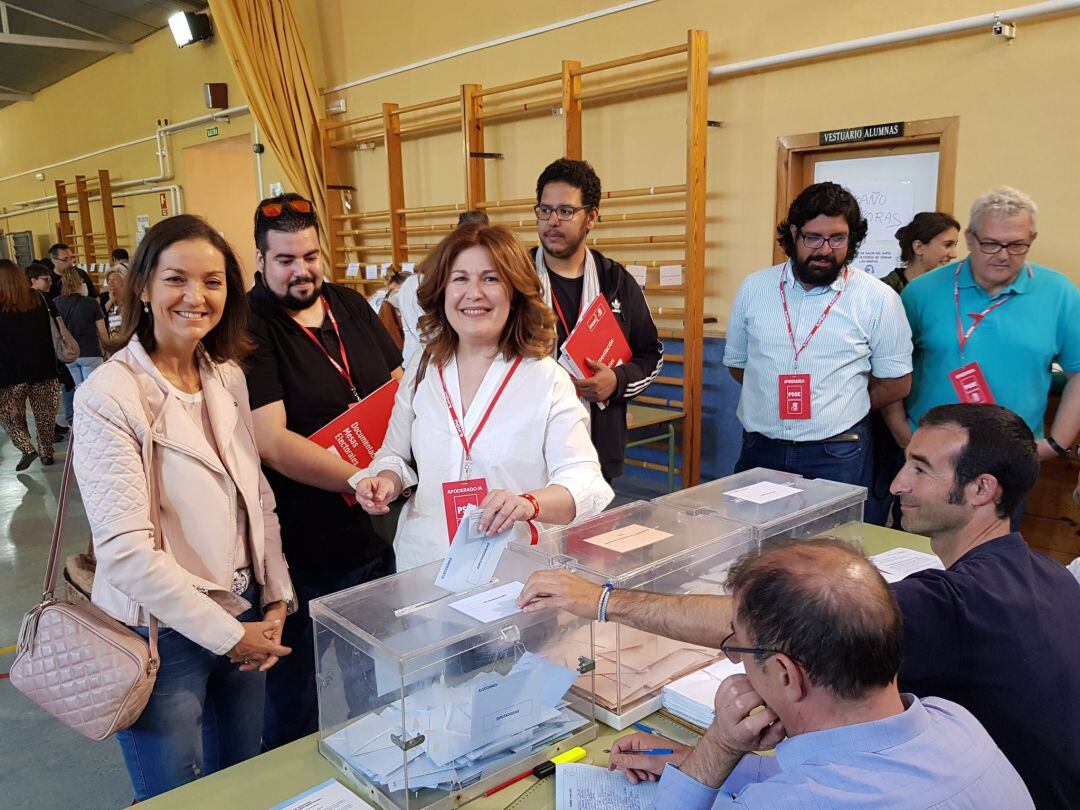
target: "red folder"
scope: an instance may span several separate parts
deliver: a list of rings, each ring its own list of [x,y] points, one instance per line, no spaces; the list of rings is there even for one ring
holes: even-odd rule
[[[576,377],[587,379],[595,375],[595,371],[586,363],[586,358],[611,368],[629,361],[632,355],[629,345],[604,295],[600,294],[582,311],[576,325],[562,346],[560,363]]]
[[[332,452],[359,469],[367,468],[384,441],[398,388],[398,380],[392,379],[358,402],[352,405],[338,417],[312,434],[308,438],[328,451]],[[342,493],[349,506],[357,502],[352,495]]]

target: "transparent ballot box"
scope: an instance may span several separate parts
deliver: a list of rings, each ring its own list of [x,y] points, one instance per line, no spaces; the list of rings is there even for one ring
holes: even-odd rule
[[[843,534],[850,537],[862,519],[867,490],[863,487],[820,479],[807,479],[795,474],[760,468],[752,469],[657,498],[655,502],[699,514],[714,514],[750,527],[753,537],[759,544],[774,538],[806,538],[828,533],[839,527],[844,527]]]
[[[433,584],[441,561],[314,600],[310,608],[316,639],[320,751],[364,797],[381,808],[455,808],[510,778],[596,736],[593,695],[588,686],[593,665],[589,621],[552,609],[527,614],[516,609],[516,598],[537,561],[510,548],[504,553],[491,583],[462,593],[451,593]]]
[[[579,523],[542,532],[536,546],[519,546],[526,553],[537,556],[545,567],[563,567],[599,583],[610,581],[618,589],[638,589],[671,594],[721,593],[729,564],[753,546],[749,528],[711,514],[698,515],[640,500]],[[593,622],[591,637],[587,627],[580,628],[570,637],[583,657],[593,644],[596,666],[591,678],[580,678],[574,689],[595,697],[597,718],[619,730],[661,708],[661,689],[668,682],[716,661],[718,651],[661,637],[609,622]]]

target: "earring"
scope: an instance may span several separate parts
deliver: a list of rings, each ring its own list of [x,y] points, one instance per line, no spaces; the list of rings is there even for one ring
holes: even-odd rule
[[[145,313],[149,315],[150,313],[150,308],[148,302],[144,301],[142,304],[143,309],[144,313]]]

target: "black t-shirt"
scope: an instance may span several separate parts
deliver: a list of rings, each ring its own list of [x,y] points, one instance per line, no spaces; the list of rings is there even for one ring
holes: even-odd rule
[[[251,333],[257,347],[245,362],[251,409],[282,400],[288,429],[306,437],[340,415],[355,400],[346,381],[304,330],[283,311],[259,279],[248,295],[252,313]],[[349,506],[340,494],[301,484],[265,467],[265,472],[276,496],[284,551],[295,579],[313,583],[330,576],[337,577],[383,554],[389,545],[374,532],[369,516],[358,506]],[[401,365],[401,355],[365,298],[354,291],[324,282],[323,295],[336,319],[354,385],[362,398],[391,379],[390,372]],[[337,337],[328,319],[316,332],[323,346],[343,368]]]
[[[966,554],[947,570],[926,570],[911,575],[892,586],[904,619],[903,662],[899,675],[900,690],[952,700],[969,710],[982,724],[1024,780],[1039,810],[1077,808],[1080,801],[1080,583],[1059,563],[1031,549],[1017,532],[984,543]]]
[[[57,378],[57,363],[53,347],[49,311],[43,296],[31,310],[20,312],[10,312],[0,311],[0,372],[0,387]]]
[[[551,286],[553,298],[553,310],[555,301],[561,309],[562,315],[566,322],[565,326],[571,331],[575,327],[580,313],[584,276],[580,276],[576,278],[566,278],[554,272],[549,271],[548,276]],[[568,333],[556,313],[559,346],[566,340]]]
[[[95,298],[77,294],[61,296],[55,300],[55,304],[68,329],[79,344],[79,357],[102,357],[103,355],[96,324],[104,319],[104,314]]]

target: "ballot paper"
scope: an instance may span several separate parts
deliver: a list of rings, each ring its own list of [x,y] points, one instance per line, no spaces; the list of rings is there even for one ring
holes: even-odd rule
[[[646,266],[640,265],[631,265],[625,265],[626,269],[635,280],[641,288],[645,288],[647,284],[647,270]]]
[[[763,504],[796,494],[803,491],[797,488],[772,482],[763,481],[758,483],[725,492],[722,494],[738,499],[758,504]]]
[[[365,265],[364,274],[365,279],[378,279],[378,265],[373,264]]]
[[[671,537],[673,534],[664,531],[635,524],[631,524],[596,536],[583,538],[584,542],[589,543],[620,554],[640,548]]]
[[[659,782],[641,782],[632,785],[623,773],[598,766],[578,763],[556,764],[556,810],[649,810],[659,796]]]
[[[336,780],[331,779],[271,808],[271,810],[367,810],[369,805]]]
[[[903,579],[910,574],[921,570],[934,569],[944,570],[944,566],[936,555],[901,547],[898,547],[870,557],[871,562],[875,565],[887,582],[892,583]]]
[[[359,262],[351,262],[347,265],[345,273],[346,277],[354,278],[359,276],[360,268]]]
[[[450,607],[463,613],[483,623],[494,621],[512,615],[521,611],[517,604],[517,599],[524,587],[523,583],[519,581],[513,581],[486,591],[449,603]]]
[[[662,703],[665,710],[702,728],[706,728],[713,722],[715,694],[721,683],[728,677],[745,671],[742,663],[735,664],[724,658],[709,666],[673,681],[662,689]]]
[[[486,538],[479,525],[484,512],[473,504],[468,504],[465,509],[447,554],[434,582],[436,586],[458,593],[490,583],[500,559],[513,536],[512,528]]]

